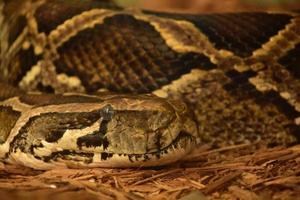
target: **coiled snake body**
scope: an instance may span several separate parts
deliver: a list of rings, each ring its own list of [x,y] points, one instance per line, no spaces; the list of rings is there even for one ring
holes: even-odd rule
[[[163,165],[178,160],[188,153],[197,145],[208,143],[220,146],[239,143],[260,141],[266,144],[290,144],[296,142],[299,136],[300,86],[300,18],[297,13],[249,13],[197,15],[170,14],[122,9],[109,1],[86,0],[82,1],[77,0],[71,1],[62,0],[10,1],[0,1],[0,62],[0,157],[2,161],[23,165],[38,169],[49,169],[57,166],[80,167],[130,167]]]

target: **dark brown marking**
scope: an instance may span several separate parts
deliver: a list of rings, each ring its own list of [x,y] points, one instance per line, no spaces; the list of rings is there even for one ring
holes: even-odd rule
[[[7,139],[11,131],[11,130],[15,125],[17,121],[21,115],[21,113],[12,109],[12,107],[0,106],[0,123],[1,121],[0,128],[0,144],[3,144]]]
[[[143,157],[143,161],[145,162],[151,159],[149,157],[147,154],[144,154]]]
[[[265,93],[263,97],[265,101],[273,103],[278,109],[279,110],[286,115],[289,119],[294,120],[295,118],[300,116],[300,113],[296,111],[294,107],[288,103],[285,99],[280,96],[280,94],[274,91],[270,91],[270,92]]]
[[[33,51],[33,47],[31,47],[27,50],[25,50],[21,49],[16,56],[11,59],[8,64],[7,69],[8,67],[10,74],[9,72],[8,76],[4,77],[3,76],[4,73],[0,73],[0,80],[2,82],[17,86],[19,82],[23,79],[27,72],[30,71],[32,67],[36,64],[39,59],[41,59],[41,56],[36,56]],[[0,68],[0,72],[2,71],[2,68]]]
[[[50,142],[57,142],[63,135],[66,130],[83,129],[90,126],[98,120],[99,120],[101,116],[99,110],[94,111],[86,113],[81,112],[79,113],[44,113],[38,116],[31,117],[25,125],[20,129],[19,133],[13,140],[12,144],[10,148],[10,152],[15,151],[17,148],[24,152],[30,152],[29,146],[30,147],[32,141],[27,138],[35,138],[35,143],[36,145],[43,140],[47,140]]]
[[[53,30],[59,25],[76,15],[78,15],[85,11],[90,10],[94,8],[109,9],[121,9],[117,6],[112,1],[84,0],[85,1],[79,0],[72,0],[72,2],[68,1],[60,0],[52,0],[47,2],[37,9],[35,16],[38,21],[39,32],[43,32],[48,33]]]
[[[27,50],[21,50],[17,56],[16,58],[12,59],[13,63],[15,61],[19,61],[18,65],[20,68],[16,77],[16,80],[12,83],[15,85],[17,85],[24,77],[28,71],[30,71],[33,66],[37,64],[37,62],[43,57],[40,55],[35,55],[33,48],[34,47],[31,47]]]
[[[112,157],[114,155],[110,153],[103,152],[102,154],[101,152],[101,160],[106,160]]]
[[[204,33],[215,46],[219,49],[227,49],[242,57],[247,57],[251,55],[253,51],[260,48],[265,43],[269,41],[270,37],[274,36],[290,22],[293,17],[285,14],[255,13],[240,13],[197,15],[175,14],[151,12],[146,12],[148,13],[164,17],[182,20],[186,20],[191,22]]]
[[[133,158],[134,155],[127,155],[128,157],[128,159],[131,163],[134,162],[132,158]]]
[[[101,134],[97,131],[97,132],[83,136],[78,138],[77,143],[77,144],[81,149],[83,146],[88,147],[99,147],[103,145],[103,149],[106,149],[107,147],[108,142],[106,137],[105,136]],[[104,142],[105,141],[107,142]]]
[[[223,85],[224,89],[231,93],[233,95],[237,98],[241,100],[247,98],[249,98],[249,95],[257,96],[256,92],[258,92],[255,87],[250,83],[249,82],[249,78],[253,77],[257,75],[257,73],[252,71],[248,71],[241,73],[240,73],[235,70],[231,70],[225,73],[225,75],[231,79],[231,82],[227,83]]]
[[[40,148],[44,147],[44,145],[40,143],[41,144],[34,144],[30,145],[29,152],[33,155],[34,155],[34,151],[36,148]]]
[[[26,20],[25,16],[18,16],[18,17],[13,27],[12,25],[8,28],[10,28],[9,33],[10,33],[9,36],[9,45],[12,45],[13,43],[21,33],[25,27],[26,25]]]
[[[300,64],[299,66],[300,60],[300,44],[297,44],[295,48],[289,51],[286,55],[279,59],[279,63],[283,66],[285,66],[291,73],[295,78],[300,79]]]
[[[4,15],[4,18],[9,19],[9,41],[8,41],[10,46],[14,41],[15,41],[21,32],[22,32],[26,25],[26,20],[25,16],[21,16],[15,15],[13,14],[20,12],[20,11],[23,7],[22,8],[23,5],[21,1],[17,1],[4,0],[4,8],[2,13],[0,13]]]
[[[136,154],[135,156],[135,160],[138,161],[139,161],[140,158],[141,160],[142,156],[143,155]]]
[[[103,150],[107,149],[109,143],[105,135],[107,132],[107,126],[111,119],[114,114],[113,108],[110,105],[106,106],[101,110],[100,111],[100,115],[102,119],[102,120],[100,124],[99,131],[94,132],[94,133],[83,136],[77,139],[77,145],[81,148],[82,146],[91,147],[98,147],[103,146]]]
[[[91,153],[84,153],[80,152],[80,153],[74,151],[68,150],[64,150],[62,151],[54,152],[49,156],[39,157],[35,156],[36,159],[43,160],[44,162],[48,162],[51,160],[55,161],[59,159],[68,160],[79,161],[83,159],[84,159],[84,163],[87,164],[92,163],[93,155],[95,154]]]
[[[257,73],[252,71],[248,71],[246,72],[240,73],[234,70],[227,72],[226,74],[231,80],[231,82],[224,85],[224,89],[231,93],[233,96],[240,100],[244,99],[253,98],[259,105],[274,104],[278,109],[281,112],[287,117],[292,120],[300,116],[300,113],[296,111],[294,107],[287,102],[284,98],[280,96],[278,92],[272,91],[265,92],[261,92],[256,89],[254,85],[249,82],[249,78],[254,77]]]
[[[62,129],[63,130],[55,130],[51,132],[51,134],[46,135],[46,136],[45,140],[50,143],[53,143],[58,141],[64,134],[66,130]]]
[[[16,86],[20,80],[21,80],[40,57],[35,56],[32,47],[25,50],[21,48],[14,57],[10,58],[6,66],[0,68],[0,81],[11,84]],[[27,25],[27,20],[24,13],[24,7],[27,1],[20,1],[16,0],[16,1],[5,0],[4,6],[3,13],[5,19],[4,23],[9,23],[7,32],[8,34],[8,44],[9,48],[13,44],[23,31]],[[9,69],[9,73],[7,75],[2,71],[5,69]],[[6,77],[3,76],[6,75]]]
[[[19,96],[20,95],[25,94],[21,90],[14,87],[10,85],[6,84],[0,82],[0,101],[3,101],[10,98]]]
[[[50,93],[54,94],[55,92],[55,90],[52,86],[48,85],[44,86],[46,85],[44,85],[40,82],[39,82],[36,87],[38,91],[42,92],[43,93]]]

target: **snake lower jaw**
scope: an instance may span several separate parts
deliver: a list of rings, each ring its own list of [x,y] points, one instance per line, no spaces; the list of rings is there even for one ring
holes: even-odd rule
[[[178,136],[170,145],[162,149],[157,150],[156,152],[140,154],[119,154],[115,153],[113,154],[102,152],[97,152],[88,154],[77,151],[68,151],[60,152],[60,154],[57,154],[55,159],[53,158],[46,162],[41,160],[37,160],[29,155],[19,151],[13,153],[8,161],[9,162],[21,165],[40,170],[47,170],[57,168],[66,168],[64,167],[73,168],[94,168],[98,167],[105,168],[139,168],[168,165],[175,162],[181,159],[192,151],[196,147],[198,139],[183,131]]]
[[[62,162],[70,168],[78,168],[87,167],[91,168],[95,167],[114,168],[126,168],[130,167],[135,168],[139,168],[157,166],[161,166],[176,162],[181,159],[193,150],[197,144],[197,139],[191,135],[183,131],[177,137],[170,145],[162,149],[159,149],[155,152],[140,154],[121,154],[113,153],[115,154],[103,153],[94,153],[93,162],[89,163],[79,162],[75,162],[68,160],[61,160],[58,162]],[[103,161],[103,155],[108,157]]]

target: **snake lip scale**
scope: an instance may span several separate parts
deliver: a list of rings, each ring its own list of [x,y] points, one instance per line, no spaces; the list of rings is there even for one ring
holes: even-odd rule
[[[235,144],[257,142],[262,145],[289,145],[299,142],[300,134],[300,80],[300,18],[298,12],[263,12],[208,14],[177,14],[121,8],[110,0],[39,0],[11,1],[0,1],[0,159],[4,162],[39,169],[49,169],[57,167],[79,168],[84,167],[147,167],[165,165],[180,160],[198,146],[204,144],[210,144],[217,147]]]

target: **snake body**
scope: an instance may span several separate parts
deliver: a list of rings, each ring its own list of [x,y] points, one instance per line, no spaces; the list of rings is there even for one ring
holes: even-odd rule
[[[59,166],[78,167],[131,167],[164,165],[180,159],[190,152],[195,146],[208,143],[218,146],[248,142],[260,142],[267,145],[290,144],[297,142],[300,132],[299,126],[300,96],[300,16],[296,13],[240,13],[193,15],[163,13],[123,9],[109,1],[89,0],[80,1],[54,0],[0,1],[0,62],[0,157],[3,161],[27,166],[38,169],[47,169]]]

